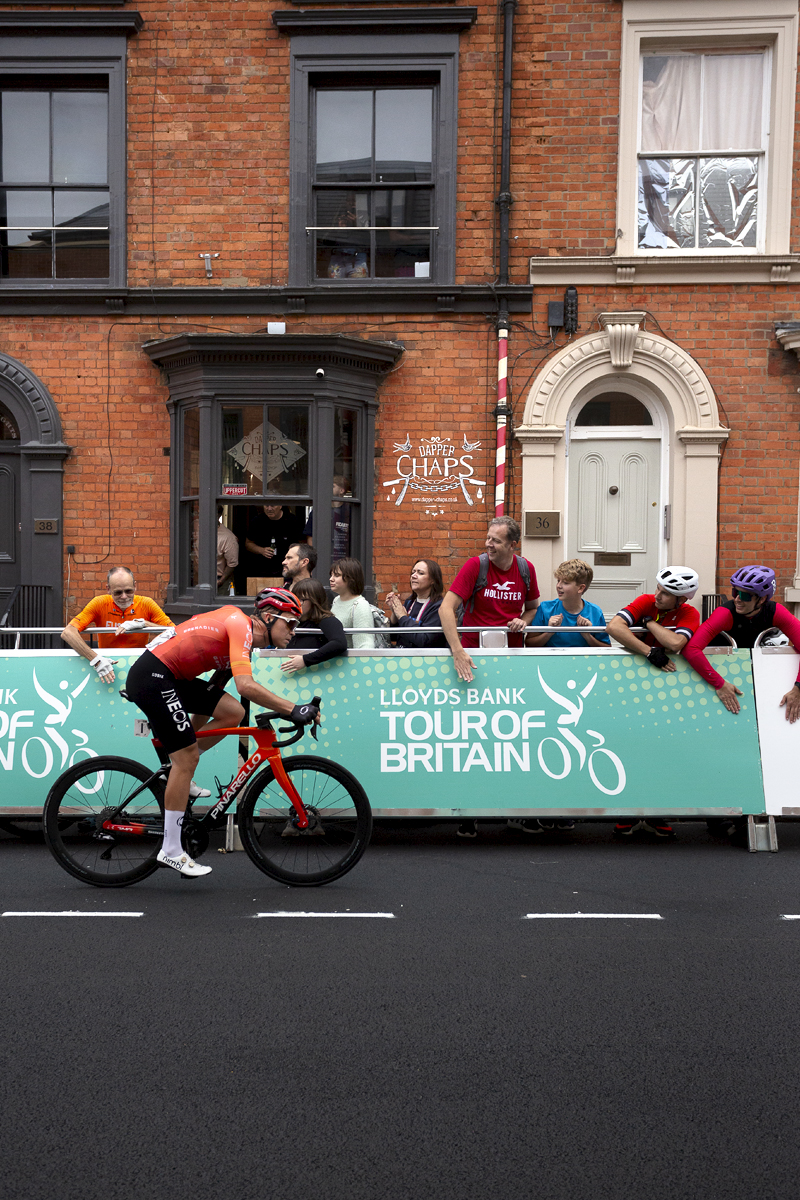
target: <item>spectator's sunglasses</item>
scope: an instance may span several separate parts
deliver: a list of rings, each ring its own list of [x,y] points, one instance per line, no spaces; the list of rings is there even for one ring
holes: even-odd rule
[[[737,588],[733,588],[733,599],[739,599],[743,602],[748,602],[757,598],[755,594]]]

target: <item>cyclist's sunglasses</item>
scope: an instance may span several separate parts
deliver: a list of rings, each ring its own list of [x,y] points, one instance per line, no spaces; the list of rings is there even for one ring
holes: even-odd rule
[[[733,596],[734,600],[738,598],[745,603],[757,598],[755,594],[737,588],[733,588]]]
[[[295,617],[282,616],[278,619],[281,619],[288,625],[291,630],[295,629],[299,623],[299,619]]]
[[[111,594],[112,596],[135,595],[135,587],[129,587],[131,588],[112,589]]]

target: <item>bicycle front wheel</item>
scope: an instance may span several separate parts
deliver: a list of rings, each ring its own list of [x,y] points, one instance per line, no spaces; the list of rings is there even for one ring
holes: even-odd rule
[[[51,789],[44,806],[43,825],[46,842],[59,864],[74,877],[95,886],[120,887],[141,881],[157,869],[156,857],[163,839],[163,781],[142,764],[121,757],[103,756],[79,762],[62,774]]]
[[[273,879],[297,886],[315,886],[333,881],[348,872],[359,860],[368,845],[372,828],[372,814],[366,794],[356,779],[339,764],[311,756],[300,756],[286,760],[283,764],[309,815],[309,828],[301,831],[297,826],[295,809],[268,766],[252,779],[238,807],[239,832],[244,848],[257,867]]]

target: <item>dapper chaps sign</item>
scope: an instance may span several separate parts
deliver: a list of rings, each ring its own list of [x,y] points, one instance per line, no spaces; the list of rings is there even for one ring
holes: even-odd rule
[[[475,499],[481,500],[486,481],[474,478],[473,455],[481,446],[481,441],[469,442],[465,436],[459,449],[447,437],[431,437],[423,440],[413,449],[409,434],[404,443],[394,443],[396,477],[383,482],[387,500],[399,507],[411,491],[410,502],[424,505],[424,514],[433,516],[445,514],[444,504],[457,503],[463,498],[471,508]]]

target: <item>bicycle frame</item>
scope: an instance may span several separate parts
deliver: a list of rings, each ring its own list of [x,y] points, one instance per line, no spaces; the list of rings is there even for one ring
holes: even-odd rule
[[[213,807],[202,817],[196,819],[198,825],[212,828],[240,793],[251,776],[260,765],[268,763],[282,789],[297,813],[297,827],[302,830],[308,828],[309,819],[301,798],[284,768],[279,746],[274,732],[271,728],[245,727],[197,731],[197,738],[216,738],[235,735],[240,738],[244,735],[253,738],[256,743],[256,748],[239,770]],[[162,764],[147,781],[129,795],[103,823],[103,830],[110,833],[123,832],[143,835],[154,831],[147,826],[139,823],[119,823],[115,821],[117,815],[158,776],[165,777],[171,764],[159,741],[153,737],[152,742]],[[187,813],[191,808],[191,800],[187,806]]]

